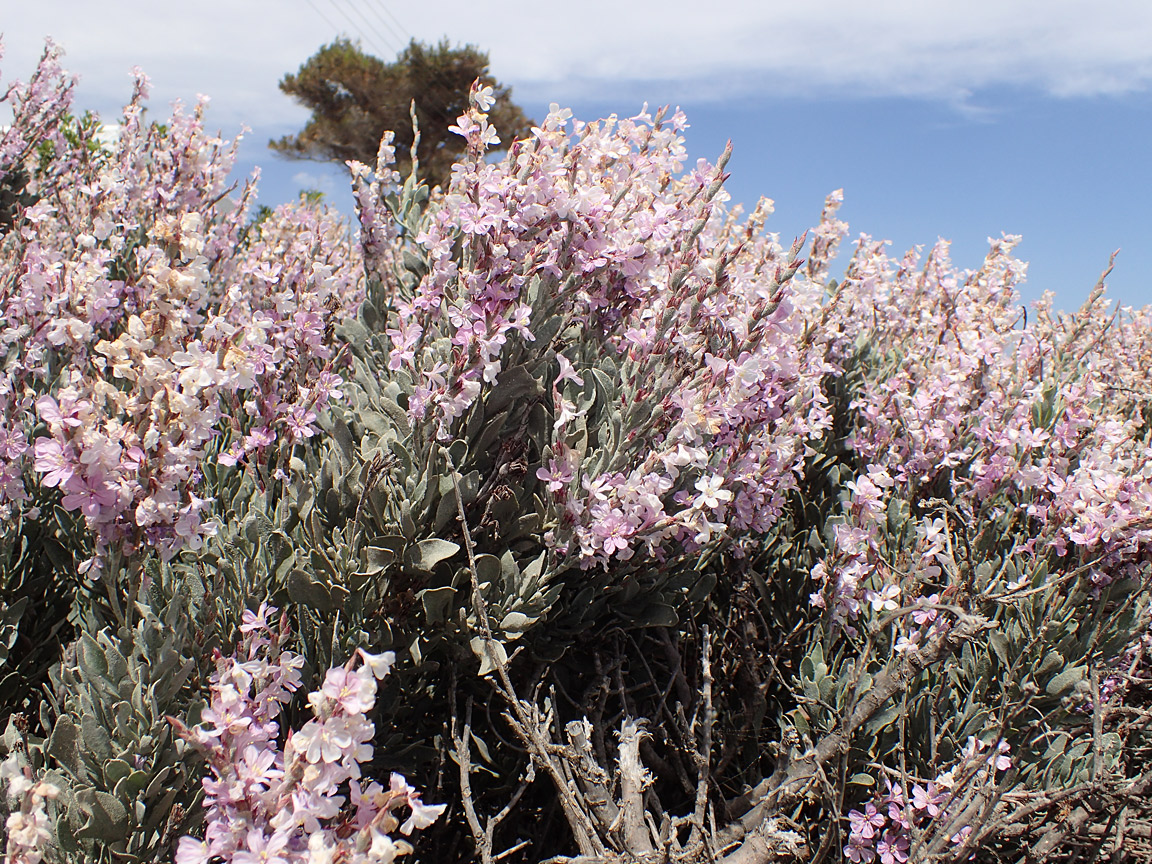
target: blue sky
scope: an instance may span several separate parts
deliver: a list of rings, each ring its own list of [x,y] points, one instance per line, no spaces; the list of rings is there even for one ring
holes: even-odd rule
[[[1081,303],[1115,249],[1121,250],[1108,284],[1111,296],[1131,306],[1152,303],[1152,152],[1152,3],[1142,0],[809,0],[755,0],[702,4],[695,0],[585,0],[578,6],[512,0],[402,4],[387,0],[208,0],[166,8],[148,0],[54,0],[37,4],[0,0],[0,26],[4,34],[3,80],[27,76],[47,34],[66,48],[66,66],[82,76],[77,102],[111,116],[128,95],[130,67],[139,64],[153,78],[153,112],[163,113],[172,99],[211,95],[210,121],[230,136],[244,123],[252,129],[241,148],[241,170],[262,166],[261,202],[279,204],[304,187],[320,187],[343,209],[351,206],[339,167],[279,160],[265,142],[301,127],[307,114],[276,89],[277,80],[338,34],[359,38],[367,51],[389,59],[410,38],[474,43],[490,53],[492,70],[531,116],[541,118],[552,100],[568,106],[582,119],[637,112],[642,103],[680,105],[689,116],[688,145],[692,155],[716,158],[729,137],[735,146],[728,187],[735,200],[752,203],[763,194],[777,202],[769,228],[788,240],[812,224],[831,190],[845,189],[844,216],[852,230],[892,240],[894,253],[946,237],[958,266],[977,267],[989,237],[1005,232],[1024,235],[1017,254],[1030,262],[1025,300],[1052,289],[1061,308]]]

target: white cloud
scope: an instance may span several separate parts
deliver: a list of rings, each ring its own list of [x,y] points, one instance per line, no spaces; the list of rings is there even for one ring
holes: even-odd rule
[[[221,125],[297,128],[307,114],[277,90],[277,81],[340,31],[362,39],[366,49],[387,57],[410,38],[475,43],[490,53],[494,73],[523,100],[556,101],[603,96],[641,100],[651,91],[699,101],[764,95],[917,96],[961,102],[973,91],[1004,86],[1034,88],[1060,97],[1140,91],[1152,83],[1152,2],[1137,0],[899,0],[747,0],[717,4],[688,0],[587,0],[577,4],[446,0],[411,5],[379,0],[211,0],[169,6],[141,0],[94,4],[87,0],[58,0],[20,6],[20,15],[5,17],[4,79],[29,74],[47,33],[67,49],[66,65],[83,76],[78,102],[108,114],[129,95],[131,66],[140,64],[154,81],[153,106],[205,92],[213,97],[213,116]]]
[[[301,171],[292,175],[292,181],[302,190],[317,191],[330,195],[336,191],[336,184],[330,175],[316,172]]]

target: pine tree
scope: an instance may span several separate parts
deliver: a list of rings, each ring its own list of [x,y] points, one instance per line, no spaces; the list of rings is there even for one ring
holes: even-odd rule
[[[294,73],[286,75],[279,84],[281,90],[312,111],[312,116],[300,132],[269,143],[273,149],[291,158],[343,162],[354,159],[373,166],[383,132],[393,130],[400,172],[405,173],[411,168],[409,153],[413,140],[410,106],[414,103],[420,131],[418,155],[420,177],[431,185],[446,185],[454,159],[466,148],[465,139],[447,130],[467,108],[469,87],[476,78],[494,88],[497,101],[490,118],[505,146],[529,131],[532,123],[510,99],[511,91],[488,74],[488,55],[470,44],[456,49],[443,40],[435,48],[413,40],[392,64],[362,52],[359,45],[343,38],[321,48]]]

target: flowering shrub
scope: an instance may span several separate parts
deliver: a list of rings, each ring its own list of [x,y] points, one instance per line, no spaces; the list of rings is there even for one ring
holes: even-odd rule
[[[943,245],[894,259],[862,236],[840,281],[831,277],[846,230],[833,193],[816,228],[787,247],[765,230],[770,201],[747,215],[726,209],[725,157],[688,164],[681,112],[581,123],[557,107],[500,161],[490,159],[492,93],[478,86],[452,128],[469,147],[442,190],[397,174],[391,136],[383,137],[376,166],[350,164],[360,234],[309,202],[253,216],[251,182],[230,198],[231,147],[203,130],[204,103],[161,126],[142,121],[143,76],[113,137],[70,115],[70,84],[52,47],[30,82],[6,91],[16,119],[0,140],[0,181],[17,192],[0,222],[0,508],[0,639],[11,651],[45,632],[68,646],[19,690],[30,732],[6,734],[10,855],[61,860],[391,861],[419,828],[428,858],[719,861],[740,864],[834,856],[860,861],[1070,858],[1115,828],[1107,813],[1128,807],[1127,826],[1148,818],[1146,680],[1152,540],[1152,418],[1145,381],[1152,352],[1150,311],[1108,309],[1101,284],[1077,316],[1054,315],[1050,298],[1022,310],[1013,236],[995,240],[979,269],[954,268]],[[71,608],[56,621],[20,587],[36,583]],[[460,806],[425,805],[403,776],[435,775],[434,797]],[[399,698],[365,718],[391,664]],[[289,731],[292,693],[309,688],[311,717]],[[392,774],[387,787],[361,775],[370,759]]]
[[[975,738],[969,738],[957,768],[942,773],[924,785],[917,783],[912,786],[910,800],[906,797],[901,784],[888,782],[886,794],[873,803],[867,803],[863,811],[853,810],[849,812],[850,831],[848,844],[843,849],[845,857],[851,862],[869,862],[878,860],[883,864],[902,864],[908,860],[913,827],[921,829],[932,819],[948,827],[964,820],[963,808],[968,804],[971,796],[965,797],[965,789],[979,785],[989,775],[1008,770],[1011,766],[1007,743],[1001,740],[988,756],[989,745]],[[950,839],[951,845],[963,847],[974,829],[970,824],[960,824]]]
[[[205,839],[181,838],[175,864],[204,864],[218,857],[235,864],[347,861],[351,864],[384,864],[413,850],[407,842],[389,836],[398,827],[404,836],[430,825],[447,805],[425,805],[400,774],[393,773],[387,791],[380,784],[363,780],[359,765],[372,759],[374,726],[364,715],[374,706],[378,679],[387,675],[395,654],[372,655],[361,650],[343,666],[328,670],[322,687],[308,696],[314,718],[288,736],[282,751],[278,744],[280,708],[300,685],[303,657],[283,649],[290,637],[286,615],[275,624],[276,608],[263,603],[257,612],[245,612],[241,632],[245,634],[234,658],[219,658],[211,683],[211,705],[203,712],[203,724],[184,734],[208,751],[212,777],[204,781],[208,814]],[[391,812],[404,805],[411,810],[403,825]],[[345,783],[350,793],[351,811],[343,811]]]
[[[955,502],[979,525],[986,515],[1011,511],[1028,526],[1018,534],[1021,552],[1070,556],[1086,568],[1095,586],[1138,574],[1152,542],[1152,457],[1133,381],[1147,355],[1146,312],[1123,320],[1114,334],[1097,291],[1077,323],[1053,317],[1049,298],[1038,305],[1037,321],[1029,327],[1013,288],[1023,279],[1024,265],[1009,256],[1019,237],[996,241],[980,270],[960,275],[949,266],[946,243],[936,246],[921,269],[915,253],[892,263],[877,243],[863,237],[823,325],[834,357],[856,351],[860,339],[868,340],[864,383],[855,397],[858,425],[849,442],[865,469],[846,487],[853,495],[847,521],[837,529],[835,554],[819,563],[813,575],[826,586],[840,619],[857,617],[860,600],[875,600],[878,589],[866,589],[874,573],[890,609],[896,608],[902,587],[877,568],[885,557],[878,544],[889,502],[943,497]],[[939,516],[932,525],[920,525],[923,542],[910,566],[916,574],[939,574],[949,534]]]
[[[667,122],[649,115],[567,127],[572,113],[558,108],[499,164],[483,158],[494,134],[486,120],[491,94],[477,89],[471,108],[452,129],[469,141],[469,154],[413,239],[429,267],[410,291],[397,284],[386,302],[389,370],[412,387],[406,403],[418,447],[424,427],[443,441],[459,435],[482,391],[525,369],[544,372],[552,418],[535,476],[544,483],[555,527],[546,534],[552,550],[585,568],[667,553],[672,546],[694,551],[720,535],[762,532],[771,524],[800,466],[806,440],[820,436],[828,421],[817,383],[827,370],[806,353],[783,281],[793,263],[771,245],[723,218],[722,168],[702,161],[682,178],[684,114],[677,113]],[[366,194],[371,172],[359,165],[362,238],[381,236],[382,207]],[[386,149],[371,186],[385,200],[395,185]]]
[[[219,451],[221,464],[267,463],[269,454],[316,435],[315,416],[339,390],[338,357],[325,332],[360,303],[359,267],[334,216],[304,206],[282,208],[258,225],[247,224],[251,183],[236,202],[228,198],[234,147],[203,130],[204,100],[190,113],[178,106],[167,126],[141,123],[147,80],[141,73],[113,142],[101,142],[95,119],[75,120],[69,115],[71,83],[58,68],[58,49],[50,46],[30,85],[13,85],[6,94],[15,116],[0,145],[0,179],[27,172],[27,192],[37,199],[0,244],[4,317],[0,348],[6,359],[6,375],[0,387],[0,504],[8,515],[31,504],[30,481],[61,490],[60,506],[83,517],[95,540],[94,566],[111,550],[130,558],[141,547],[156,547],[166,559],[185,546],[195,549],[215,530],[208,497],[202,497],[202,462]],[[47,434],[32,434],[37,421]]]

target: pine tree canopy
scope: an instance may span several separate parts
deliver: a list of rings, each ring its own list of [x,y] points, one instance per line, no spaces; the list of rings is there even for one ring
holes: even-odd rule
[[[420,131],[418,155],[420,177],[431,185],[446,185],[454,159],[467,147],[463,138],[447,130],[467,108],[469,89],[475,78],[494,89],[497,101],[489,117],[505,146],[528,132],[532,124],[519,107],[510,101],[511,89],[500,84],[489,73],[488,55],[471,45],[453,49],[446,40],[433,47],[414,40],[389,64],[362,51],[358,44],[340,38],[322,48],[302,65],[296,74],[286,75],[279,84],[281,90],[312,111],[312,116],[300,132],[269,143],[273,149],[291,158],[343,162],[352,159],[374,166],[381,137],[386,130],[394,131],[398,169],[405,174],[412,168],[409,154],[413,139],[410,106],[414,103]]]

